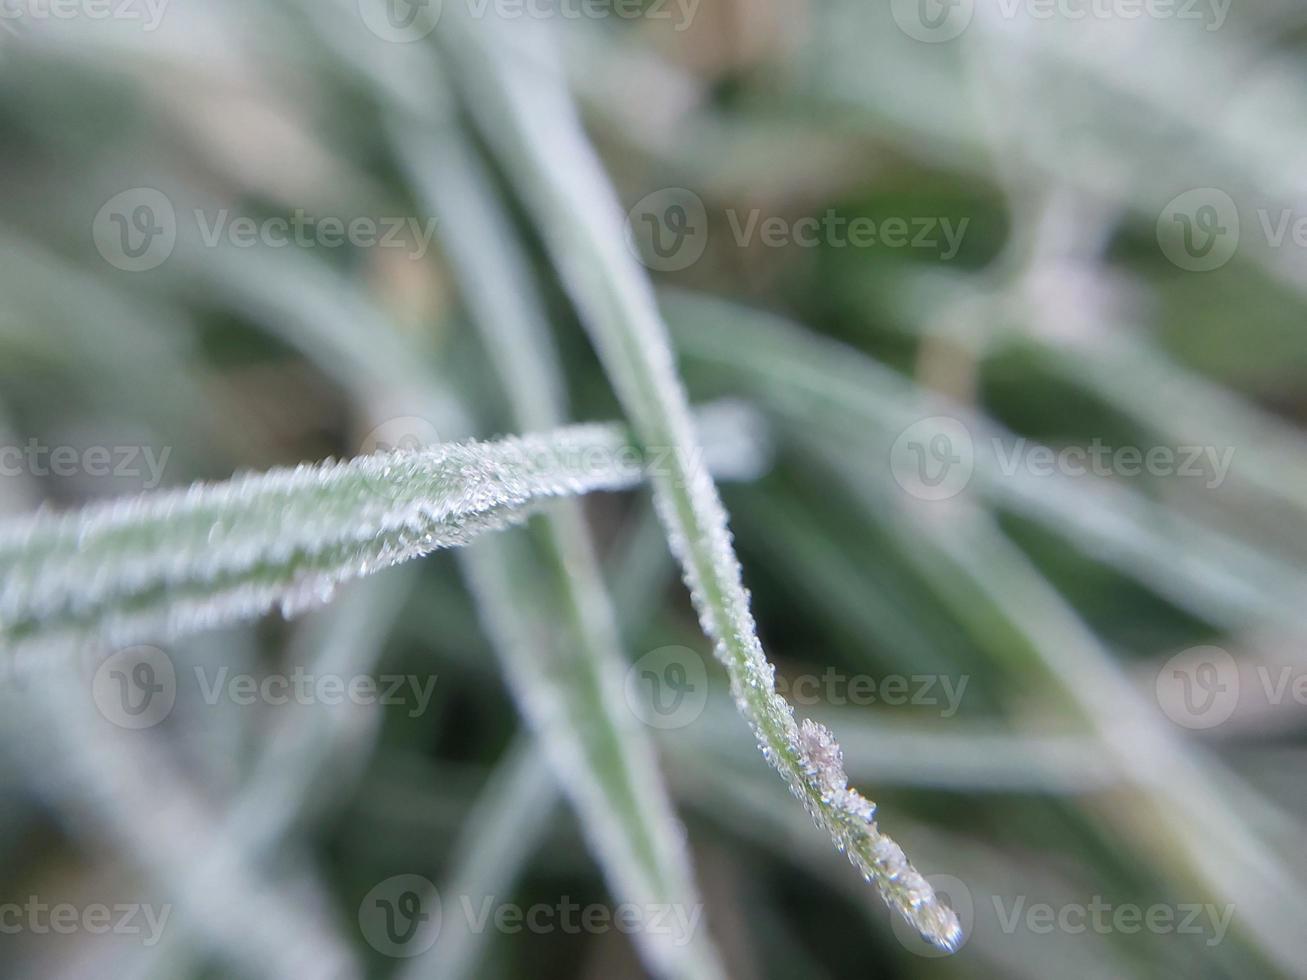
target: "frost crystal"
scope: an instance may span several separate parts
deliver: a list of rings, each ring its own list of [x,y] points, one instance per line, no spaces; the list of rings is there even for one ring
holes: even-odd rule
[[[806,719],[801,724],[799,742],[806,773],[820,787],[822,800],[868,822],[872,821],[875,811],[875,805],[847,786],[847,777],[843,768],[843,758],[842,751],[827,728]]]

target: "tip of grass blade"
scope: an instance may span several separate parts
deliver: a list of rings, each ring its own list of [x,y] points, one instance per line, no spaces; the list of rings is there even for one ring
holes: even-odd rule
[[[884,899],[918,930],[923,939],[948,952],[954,952],[961,944],[963,932],[956,913],[940,900],[933,887],[912,865],[899,845],[879,831],[874,819],[876,806],[849,786],[843,763],[843,752],[828,728],[809,719],[804,719],[800,726],[798,743],[804,771],[818,789],[822,803],[840,817],[844,826],[831,827],[842,850],[867,879],[876,883]],[[825,823],[827,816],[814,814]]]

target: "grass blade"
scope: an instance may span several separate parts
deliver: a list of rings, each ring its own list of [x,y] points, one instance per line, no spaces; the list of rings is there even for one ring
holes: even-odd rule
[[[515,884],[548,830],[558,801],[558,784],[546,762],[537,739],[520,736],[507,751],[474,804],[451,851],[458,859],[441,890],[444,895],[465,896],[476,903],[501,895]],[[461,916],[440,922],[438,944],[426,953],[414,958],[397,974],[397,980],[461,980],[474,974],[486,946],[494,939]]]

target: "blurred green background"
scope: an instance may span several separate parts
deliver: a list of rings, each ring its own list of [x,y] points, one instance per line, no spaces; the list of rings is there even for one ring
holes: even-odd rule
[[[1301,433],[1307,363],[1307,176],[1307,17],[1296,3],[1001,2],[734,0],[634,5],[445,1],[446,9],[348,1],[12,0],[0,19],[0,491],[11,514],[396,445],[518,430],[473,315],[512,293],[551,328],[576,420],[618,419],[621,411],[493,144],[478,65],[442,35],[456,2],[486,31],[502,16],[549,32],[627,216],[628,244],[653,277],[693,401],[739,397],[765,418],[771,463],[756,478],[722,485],[761,636],[800,715],[826,720],[843,742],[851,780],[879,805],[880,820],[961,914],[969,936],[955,955],[937,956],[902,930],[765,768],[702,636],[644,491],[586,500],[630,660],[656,664],[682,711],[650,731],[689,838],[710,931],[733,977],[1232,977],[1306,975],[1302,832],[1307,455]],[[163,723],[134,732],[91,715],[79,727],[7,676],[0,824],[0,973],[6,976],[319,976],[644,977],[632,941],[617,928],[455,928],[472,894],[518,910],[616,904],[518,715],[450,555],[439,554],[348,587],[326,608],[163,645],[177,668],[176,705]],[[295,673],[411,678],[432,692],[383,706],[205,698],[223,666],[256,679]],[[439,886],[446,929],[421,956],[394,957],[359,915],[369,895],[402,874]],[[178,907],[158,941],[84,927],[88,906]],[[31,900],[76,908],[81,925],[62,932],[28,909]],[[468,419],[457,433],[432,408],[456,398]]]

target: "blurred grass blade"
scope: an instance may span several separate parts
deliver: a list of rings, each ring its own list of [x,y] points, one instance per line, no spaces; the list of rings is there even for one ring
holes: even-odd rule
[[[773,669],[760,647],[716,488],[707,473],[689,463],[695,440],[687,403],[649,284],[636,266],[623,240],[620,210],[567,95],[560,66],[541,45],[514,50],[504,39],[508,29],[484,20],[456,34],[444,34],[485,132],[526,202],[642,442],[675,448],[678,459],[653,482],[655,499],[704,627],[730,676],[739,707],[753,728],[764,754],[851,861],[924,936],[944,948],[954,948],[962,937],[958,920],[892,840],[880,833],[873,819],[874,805],[848,787],[838,746],[825,728],[810,721],[797,724],[791,708],[775,690]]]
[[[271,881],[258,863],[250,860],[212,818],[207,798],[191,785],[161,740],[150,740],[107,724],[97,711],[87,689],[58,674],[36,679],[21,692],[6,690],[5,710],[22,726],[11,734],[28,749],[23,755],[48,799],[63,810],[78,833],[99,848],[120,849],[134,866],[147,874],[164,909],[177,915],[159,937],[188,931],[212,954],[220,958],[235,975],[269,979],[291,976],[332,980],[362,976],[354,951],[329,918],[284,883]],[[41,733],[37,739],[26,738],[33,729]]]
[[[558,803],[558,784],[537,739],[520,736],[507,751],[473,805],[450,852],[456,856],[455,863],[440,891],[444,895],[465,897],[476,904],[510,891],[550,826]],[[451,916],[433,923],[438,932],[438,942],[426,953],[411,959],[397,975],[397,980],[459,980],[476,975],[477,964],[487,944],[495,937],[476,927],[467,917]]]
[[[1307,897],[1281,858],[1234,809],[1234,800],[1252,801],[1255,796],[1245,785],[1232,794],[1228,784],[1217,781],[1202,756],[1190,750],[1129,679],[1093,631],[1023,553],[1003,535],[990,517],[966,505],[912,519],[903,514],[899,526],[918,560],[940,562],[940,568],[959,576],[967,592],[966,602],[996,616],[1029,651],[1068,700],[1090,724],[1105,754],[1139,791],[1151,798],[1154,820],[1126,830],[1140,837],[1139,852],[1156,860],[1161,845],[1179,849],[1189,866],[1199,872],[1214,895],[1226,901],[1268,954],[1289,970],[1299,959],[1300,912]],[[826,457],[830,467],[864,492],[869,513],[893,506],[867,489],[874,480],[863,468]]]
[[[876,302],[867,309],[924,339],[942,328],[950,345],[963,344],[978,361],[1003,355],[1025,357],[1060,382],[1089,392],[1171,447],[1197,446],[1228,454],[1227,473],[1216,469],[1203,484],[1207,492],[1254,491],[1252,504],[1281,503],[1293,508],[1257,515],[1275,526],[1267,545],[1283,547],[1285,534],[1301,537],[1298,527],[1307,505],[1307,442],[1295,427],[1241,393],[1210,380],[1186,366],[1150,338],[1146,325],[1102,319],[1100,306],[1121,317],[1108,299],[1124,277],[1116,269],[1109,272],[1097,256],[1061,255],[1055,241],[1038,241],[1022,270],[1000,289],[954,272],[899,272],[894,290],[877,291]],[[1086,310],[1070,308],[1063,295],[1081,295],[1091,285],[1100,299]],[[1070,223],[1051,207],[1045,224]],[[964,311],[965,330],[956,329],[956,311]],[[1068,238],[1083,233],[1078,223],[1073,230],[1057,229]],[[1138,290],[1143,282],[1124,280]]]
[[[354,785],[343,773],[356,773],[371,750],[381,719],[377,707],[328,705],[318,703],[277,718],[260,739],[260,751],[249,767],[249,774],[213,830],[249,868],[275,867],[279,849],[293,848],[293,833],[313,803],[321,808],[323,794],[338,794]],[[415,580],[411,565],[396,577],[358,582],[318,615],[306,618],[296,636],[291,662],[309,662],[320,675],[355,677],[375,673],[393,619],[412,593]],[[161,979],[191,974],[197,969],[192,950],[196,924],[183,922],[168,930],[154,947],[140,951],[132,977]],[[205,887],[194,868],[186,868],[179,879],[168,883],[179,895]]]
[[[629,487],[641,480],[641,458],[619,425],[582,425],[544,435],[407,450],[245,476],[226,483],[146,495],[59,515],[42,513],[0,525],[0,611],[4,645],[11,651],[93,634],[115,645],[148,635],[164,638],[260,614],[277,604],[287,616],[329,598],[336,585],[441,548],[464,545],[479,534],[523,521],[533,506],[548,498]]]

